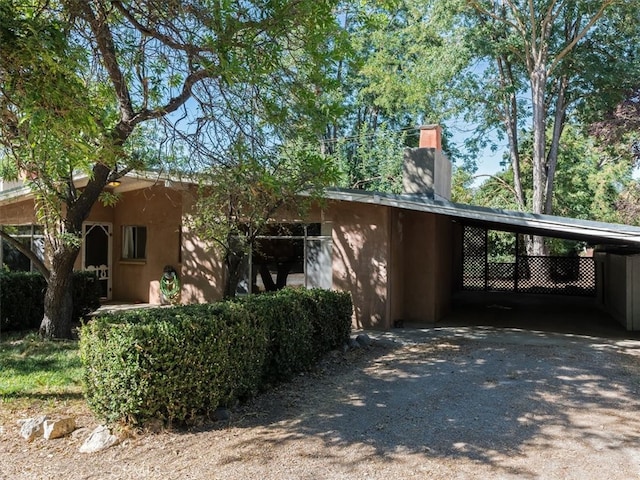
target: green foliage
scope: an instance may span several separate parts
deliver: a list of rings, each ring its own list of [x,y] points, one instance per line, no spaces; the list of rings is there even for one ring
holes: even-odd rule
[[[267,383],[288,378],[294,373],[309,368],[321,354],[346,342],[351,326],[351,302],[349,294],[300,290],[284,291],[214,304],[138,310],[101,317],[83,326],[81,333],[80,350],[85,370],[85,391],[88,403],[96,413],[111,422],[120,421],[138,425],[156,417],[168,422],[186,422],[198,415],[212,413],[219,405],[228,405],[254,394]]]
[[[399,193],[402,189],[402,153],[404,147],[416,147],[418,140],[417,126],[427,123],[441,123],[449,114],[449,105],[445,95],[451,80],[465,64],[464,44],[460,43],[449,7],[430,0],[405,0],[379,1],[366,0],[359,2],[342,2],[338,17],[348,35],[349,47],[333,72],[338,87],[331,90],[332,100],[341,105],[340,115],[325,126],[323,150],[335,157],[342,174],[340,186],[375,191]],[[445,135],[445,149],[452,159],[457,152],[451,149]]]
[[[82,374],[83,370],[78,351],[78,341],[51,341],[43,340],[34,333],[30,333],[26,335],[7,335],[3,333],[0,340],[0,403],[5,400],[25,398],[31,401],[35,399],[44,399],[58,395],[68,400],[71,397],[81,397]]]
[[[349,337],[351,321],[351,300],[349,294],[324,290],[284,289],[277,292],[259,295],[253,295],[239,299],[253,313],[267,323],[269,353],[264,369],[263,379],[266,383],[289,379],[294,373],[307,369],[315,363],[321,355],[346,343]]]
[[[44,295],[46,287],[46,281],[40,274],[23,272],[0,272],[0,303],[2,315],[0,319],[0,330],[24,330],[38,328],[42,319],[44,311]],[[73,272],[73,285],[72,289],[73,303],[73,319],[77,320],[98,308],[100,304],[100,294],[99,283],[94,273],[81,271]]]
[[[397,133],[383,126],[374,131],[364,125],[356,138],[341,139],[337,142],[334,156],[341,172],[340,186],[349,188],[392,193],[402,193],[402,167],[404,146],[406,137],[404,133]]]
[[[629,156],[613,155],[606,149],[602,149],[595,144],[593,138],[588,136],[578,127],[568,124],[564,130],[558,155],[558,167],[553,195],[553,210],[555,214],[569,217],[609,222],[618,222],[623,219],[617,209],[617,204],[620,192],[628,187],[632,181],[633,162]],[[512,185],[513,172],[510,166],[503,172],[483,182],[473,194],[472,203],[489,207],[518,209]],[[532,173],[531,144],[533,135],[521,133],[521,175],[525,184],[531,185]],[[532,192],[530,187],[524,189],[525,199],[530,202]]]
[[[636,54],[640,30],[639,26],[640,5],[639,1],[594,0],[575,2],[497,2],[490,0],[455,2],[450,6],[460,30],[468,63],[445,90],[454,108],[464,116],[464,120],[477,127],[472,140],[476,147],[485,144],[490,133],[500,141],[508,140],[510,155],[509,161],[516,170],[509,180],[513,187],[518,209],[542,213],[561,213],[554,210],[554,175],[561,173],[561,167],[556,163],[563,127],[596,117],[621,101],[625,93],[637,84],[639,65]],[[517,156],[526,153],[532,162],[531,175],[525,180],[525,172],[519,169],[525,162]],[[523,149],[520,132],[535,132],[528,151]],[[532,191],[530,196],[525,202],[523,190]],[[450,5],[448,1],[438,1],[443,5]]]
[[[352,301],[350,294],[343,292],[338,292],[320,289],[305,290],[302,296],[305,310],[309,311],[313,328],[315,353],[318,357],[328,351],[341,347],[348,342],[351,331]]]
[[[263,378],[267,383],[288,379],[296,372],[308,369],[316,360],[313,347],[314,338],[312,324],[310,320],[310,312],[305,309],[298,292],[290,289],[284,289],[280,291],[261,295],[252,295],[242,299],[241,303],[258,318],[262,319],[267,329],[267,342],[269,354],[263,367]]]
[[[241,137],[255,143],[298,139],[305,132],[304,143],[318,136],[318,118],[324,119],[330,109],[324,102],[324,77],[341,42],[334,16],[335,0],[246,2],[199,0],[192,2],[115,2],[92,0],[77,2],[0,0],[0,177],[11,180],[24,173],[36,198],[36,215],[44,229],[48,264],[57,269],[49,284],[66,283],[79,248],[83,222],[98,199],[112,205],[118,198],[103,192],[106,185],[133,170],[155,168],[165,161],[175,171],[177,155],[173,147],[183,148],[183,139],[191,147],[189,154],[207,149],[217,159],[227,160],[228,147]],[[45,335],[69,335],[69,317],[59,314],[59,298],[47,295]],[[76,183],[78,174],[87,175],[81,189]]]
[[[228,162],[224,164],[213,163],[206,170],[199,173],[201,183],[194,207],[186,221],[189,226],[201,239],[214,245],[222,252],[227,270],[225,296],[233,296],[236,289],[241,261],[255,244],[256,237],[263,233],[265,227],[280,211],[287,211],[298,217],[304,218],[313,201],[320,201],[325,186],[337,183],[338,173],[331,160],[313,148],[292,141],[268,154],[255,155],[245,141],[239,141],[234,147]]]
[[[46,287],[46,280],[40,274],[21,272],[1,272],[0,277],[0,302],[2,317],[0,321],[0,326],[3,331],[10,330],[20,330],[33,329],[39,326],[43,316],[44,294]]]
[[[80,346],[82,360],[85,367],[85,384],[88,403],[93,410],[110,421],[140,423],[152,418],[181,422],[186,421],[203,412],[211,412],[219,405],[250,394],[257,390],[266,351],[265,329],[241,306],[230,303],[213,305],[200,305],[136,311],[97,319],[82,327]]]

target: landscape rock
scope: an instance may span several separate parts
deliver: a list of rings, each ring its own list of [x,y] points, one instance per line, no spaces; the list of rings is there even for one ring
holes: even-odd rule
[[[368,347],[372,345],[372,341],[370,337],[366,334],[360,334],[356,336],[356,341],[360,346],[364,347]]]
[[[56,420],[45,420],[44,425],[44,438],[48,440],[59,438],[63,437],[69,434],[75,430],[75,419],[71,417],[67,417]]]
[[[89,436],[91,432],[89,428],[85,427],[82,427],[77,429],[72,432],[71,437],[75,440],[82,440],[84,441]]]
[[[82,453],[94,453],[111,447],[119,443],[119,439],[114,435],[112,435],[108,427],[101,425],[94,429],[78,451]]]
[[[349,342],[349,348],[352,349],[357,349],[361,347],[361,345],[356,341],[357,340],[352,338]]]
[[[28,419],[21,423],[20,435],[24,438],[29,442],[33,441],[37,437],[43,435],[43,425],[47,417],[45,416],[40,416]]]

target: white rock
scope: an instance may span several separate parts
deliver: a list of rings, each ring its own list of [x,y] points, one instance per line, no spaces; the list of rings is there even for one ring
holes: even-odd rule
[[[44,423],[44,438],[48,440],[63,437],[69,434],[75,430],[75,419],[71,417],[67,417],[56,420],[46,420]]]
[[[94,453],[106,449],[119,443],[119,439],[115,436],[111,434],[110,430],[105,425],[101,425],[94,429],[79,450],[82,453]]]
[[[20,431],[20,435],[24,438],[29,442],[33,441],[37,437],[43,435],[43,425],[47,417],[45,416],[39,416],[37,417],[28,419],[22,423]]]

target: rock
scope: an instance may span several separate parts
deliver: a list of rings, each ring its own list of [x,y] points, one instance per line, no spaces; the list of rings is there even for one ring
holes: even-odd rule
[[[355,341],[363,347],[368,347],[372,345],[372,341],[370,337],[366,334],[358,334]]]
[[[72,432],[71,437],[75,440],[83,440],[83,441],[88,437],[91,432],[89,428],[85,427],[82,427],[77,429]]]
[[[78,451],[82,453],[94,453],[111,447],[119,443],[119,439],[114,435],[113,436],[107,426],[101,425],[94,429]]]
[[[357,349],[361,347],[361,345],[355,340],[357,339],[350,339],[349,346],[350,349]]]
[[[21,424],[20,435],[24,438],[29,442],[33,441],[37,437],[43,435],[43,425],[47,417],[45,416],[40,416],[28,419]]]
[[[71,417],[67,417],[56,420],[45,420],[44,425],[44,438],[48,440],[53,439],[60,438],[65,436],[69,434],[75,430],[75,419]]]

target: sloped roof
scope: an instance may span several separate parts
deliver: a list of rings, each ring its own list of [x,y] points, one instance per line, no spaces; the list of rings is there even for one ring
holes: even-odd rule
[[[171,176],[161,172],[145,171],[131,171],[119,179],[118,185],[110,188],[114,193],[123,193],[150,187],[158,184],[175,186],[179,184],[191,182],[189,178],[180,178]],[[0,192],[0,206],[24,200],[33,196],[33,191],[26,183],[16,182],[14,186]],[[90,177],[85,173],[79,173],[74,175],[74,182],[77,188],[85,187]]]
[[[456,203],[426,195],[391,194],[358,190],[332,188],[325,191],[325,199],[332,200],[381,205],[407,210],[426,212],[446,216],[465,224],[479,226],[499,230],[586,241],[592,244],[608,244],[640,248],[640,227],[547,215],[536,214]],[[122,192],[144,188],[160,183],[169,186],[192,183],[191,178],[174,178],[158,172],[134,171],[122,178],[122,184],[113,191]],[[11,203],[29,197],[32,193],[27,185],[0,192],[0,205]],[[74,179],[80,188],[87,180],[86,175],[79,175]]]
[[[461,204],[419,195],[400,195],[370,192],[360,190],[328,189],[325,198],[333,200],[382,205],[407,210],[426,212],[446,216],[466,224],[513,232],[587,241],[592,244],[610,244],[640,247],[640,227],[548,215],[544,215]]]

